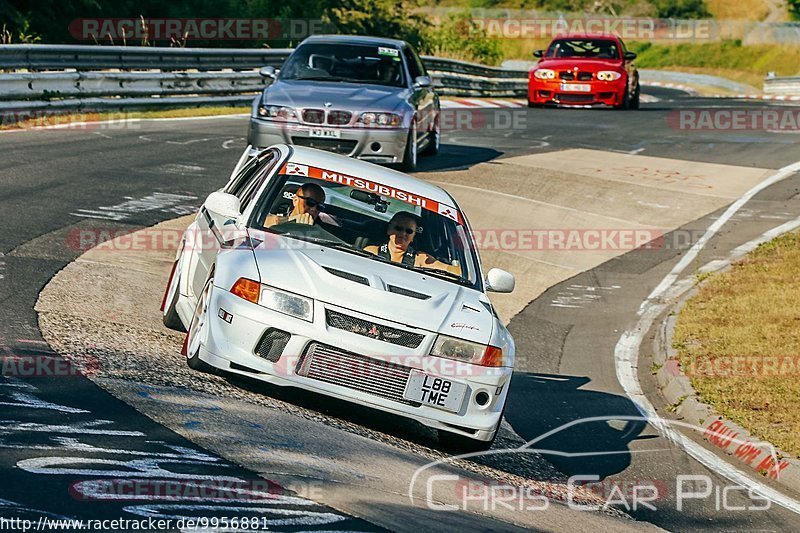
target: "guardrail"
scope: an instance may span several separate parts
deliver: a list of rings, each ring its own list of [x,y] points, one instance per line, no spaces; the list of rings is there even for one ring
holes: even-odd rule
[[[800,95],[800,76],[796,77],[769,77],[765,78],[763,88],[765,94],[776,95]]]
[[[0,75],[0,110],[66,109],[87,110],[129,109],[137,107],[249,103],[269,81],[260,76],[256,69],[265,66],[280,68],[292,49],[203,49],[70,45],[1,45],[0,50],[0,70],[11,71]],[[467,62],[429,56],[422,57],[438,93],[447,96],[472,96],[507,97],[524,95],[527,87],[527,71],[500,69]]]

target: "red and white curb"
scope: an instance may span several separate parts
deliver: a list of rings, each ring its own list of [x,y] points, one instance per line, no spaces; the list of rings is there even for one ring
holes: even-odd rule
[[[474,98],[461,98],[459,99],[442,99],[440,103],[442,109],[471,108],[516,108],[527,107],[527,101],[524,99],[496,99]]]
[[[723,98],[746,99],[756,100],[773,101],[800,101],[800,95],[781,95],[751,94],[739,94],[737,95],[715,95],[711,98]]]
[[[489,109],[512,108],[522,108],[527,107],[527,100],[523,99],[497,99],[475,98],[461,98],[457,99],[442,99],[440,103],[442,109]],[[655,96],[644,94],[640,94],[640,101],[644,103],[655,103],[661,100]]]
[[[633,327],[622,334],[615,348],[615,362],[617,378],[626,394],[646,418],[659,420],[657,410],[646,395],[639,380],[639,353],[643,340],[654,324],[669,308],[694,286],[694,277],[679,278],[686,269],[693,264],[700,252],[710,240],[744,205],[760,192],[800,171],[800,161],[780,169],[774,174],[752,188],[732,204],[706,231],[641,305],[638,311],[639,320]],[[800,515],[800,501],[788,496],[744,472],[732,464],[675,430],[662,424],[657,424],[657,429],[666,437],[681,447],[689,455],[708,468],[738,485]],[[800,218],[767,232],[750,242],[735,249],[728,258],[706,265],[699,270],[721,268],[740,258],[760,244],[768,241],[784,232],[800,227]],[[775,476],[778,482],[796,486],[795,470],[790,466],[782,471],[780,466],[774,461],[766,464],[774,469],[778,469]],[[688,417],[690,411],[689,405],[697,401],[687,396],[692,393],[687,390],[680,397],[686,396],[679,407],[681,416]],[[746,446],[734,449],[732,454],[747,457],[752,451]],[[722,428],[705,427],[705,431],[712,433]],[[737,427],[733,432],[745,435]],[[748,464],[756,460],[755,456]],[[758,463],[754,467],[764,466]]]

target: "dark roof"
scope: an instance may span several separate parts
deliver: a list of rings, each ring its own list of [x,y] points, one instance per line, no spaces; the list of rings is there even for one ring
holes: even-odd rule
[[[365,44],[380,46],[389,46],[398,48],[402,48],[406,43],[401,40],[386,38],[366,36],[348,35],[314,35],[305,39],[302,43],[309,42],[338,43]]]

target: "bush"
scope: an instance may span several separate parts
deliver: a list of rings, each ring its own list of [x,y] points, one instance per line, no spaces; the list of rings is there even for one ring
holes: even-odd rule
[[[656,16],[660,18],[689,19],[711,18],[711,15],[706,6],[704,0],[654,0],[652,2],[656,9]]]
[[[333,7],[328,8],[323,15],[323,21],[331,25],[340,33],[392,38],[405,40],[418,48],[422,48],[424,37],[431,25],[427,18],[414,11],[418,6],[417,0],[341,0]]]
[[[788,0],[787,5],[788,3],[789,14],[793,20],[800,20],[800,0]]]
[[[489,38],[479,24],[474,21],[468,11],[458,15],[452,15],[437,26],[430,28],[422,50],[426,53],[459,59],[474,61],[489,65],[497,65],[503,58],[503,52],[500,42],[496,39]]]

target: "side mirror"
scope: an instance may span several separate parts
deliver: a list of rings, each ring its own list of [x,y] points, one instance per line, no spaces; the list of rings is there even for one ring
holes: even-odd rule
[[[502,293],[509,293],[513,291],[515,287],[515,277],[510,273],[501,269],[493,268],[487,272],[486,287],[487,291]]]
[[[414,82],[415,87],[419,88],[423,88],[432,86],[432,81],[430,77],[426,76],[418,76],[415,80],[415,84]]]
[[[277,75],[277,72],[274,66],[266,66],[259,69],[259,74],[263,77],[267,77],[273,79],[275,79]]]
[[[542,58],[544,55],[544,50],[536,50],[534,51],[533,52],[533,56],[538,58]]]
[[[240,199],[234,195],[229,194],[219,191],[217,191],[210,194],[204,204],[205,208],[212,213],[228,219],[236,219],[241,216],[240,207]]]
[[[632,61],[637,58],[637,54],[633,52],[626,52],[624,55],[624,59],[628,61]]]

